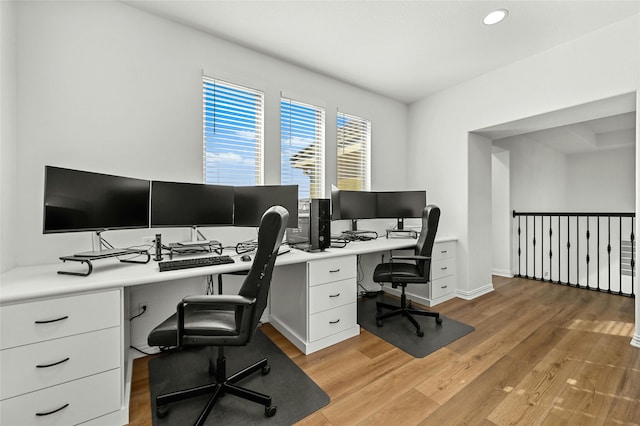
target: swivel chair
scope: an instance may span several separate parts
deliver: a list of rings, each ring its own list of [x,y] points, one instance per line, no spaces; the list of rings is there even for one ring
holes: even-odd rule
[[[234,384],[260,370],[264,376],[271,371],[266,358],[230,376],[226,376],[225,346],[245,346],[251,341],[266,305],[274,266],[279,247],[282,241],[289,214],[287,210],[280,206],[274,206],[267,210],[262,217],[258,232],[258,244],[253,263],[241,287],[238,295],[206,295],[186,296],[177,306],[177,312],[155,328],[148,336],[148,345],[164,347],[170,346],[187,347],[216,346],[218,350],[216,362],[209,360],[209,375],[215,375],[215,382],[207,385],[157,396],[156,403],[158,417],[162,418],[168,413],[167,404],[193,397],[211,393],[211,397],[194,425],[202,425],[218,399],[225,394],[231,394],[264,405],[267,418],[275,415],[277,408],[273,404],[270,396],[240,387]]]
[[[419,337],[423,337],[424,333],[413,315],[427,316],[434,317],[438,325],[443,324],[438,312],[429,311],[413,308],[410,301],[407,303],[405,289],[408,284],[427,284],[430,278],[431,256],[440,215],[440,208],[434,205],[429,205],[424,208],[422,215],[422,228],[415,249],[415,255],[391,256],[389,262],[377,265],[374,271],[373,280],[378,283],[391,283],[393,288],[401,287],[400,307],[378,301],[376,303],[377,314],[376,319],[377,326],[383,326],[383,320],[395,316],[404,316],[413,324]],[[400,262],[395,260],[412,260],[414,263]],[[390,309],[390,312],[382,313],[384,309]]]

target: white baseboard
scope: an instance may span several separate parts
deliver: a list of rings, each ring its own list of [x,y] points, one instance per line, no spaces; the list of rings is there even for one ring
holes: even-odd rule
[[[483,286],[472,291],[466,291],[458,289],[456,292],[457,296],[465,300],[471,300],[494,291],[493,285],[494,284],[490,283]]]
[[[492,271],[492,275],[494,275],[508,278],[512,278],[514,277],[513,273],[509,270],[501,269],[493,269]]]
[[[636,333],[633,337],[631,341],[631,345],[637,348],[640,348],[640,335]]]

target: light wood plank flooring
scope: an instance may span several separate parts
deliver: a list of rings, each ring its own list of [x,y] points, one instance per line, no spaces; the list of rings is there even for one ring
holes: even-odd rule
[[[330,405],[300,421],[298,425],[370,425],[383,424],[406,425],[534,425],[640,425],[640,350],[630,345],[634,327],[634,299],[528,280],[494,277],[494,292],[471,301],[454,299],[435,307],[443,314],[474,326],[476,331],[422,359],[416,359],[364,330],[356,337],[305,357],[269,324],[262,326],[265,333],[331,397]],[[151,425],[147,362],[149,358],[140,358],[134,364],[130,415],[131,425]]]

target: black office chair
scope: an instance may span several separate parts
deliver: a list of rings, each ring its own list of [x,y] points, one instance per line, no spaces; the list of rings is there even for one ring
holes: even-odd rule
[[[417,335],[422,338],[424,333],[413,315],[430,316],[435,318],[438,325],[443,324],[439,314],[440,313],[413,308],[409,300],[408,304],[405,292],[406,284],[427,284],[430,278],[431,256],[440,216],[440,208],[434,205],[427,205],[423,211],[422,216],[422,228],[416,246],[414,255],[392,256],[388,263],[383,263],[376,266],[373,276],[373,281],[380,283],[391,283],[393,288],[402,287],[400,307],[377,301],[376,306],[377,310],[376,321],[377,326],[383,326],[383,320],[394,316],[401,315],[407,318],[415,326]],[[413,260],[414,263],[398,262],[394,260]],[[383,308],[392,310],[386,313],[382,313]]]
[[[177,306],[177,312],[153,330],[148,337],[148,345],[161,347],[174,346],[183,347],[206,346],[218,346],[218,356],[215,364],[210,360],[209,373],[215,376],[215,383],[161,395],[156,398],[157,417],[164,417],[168,411],[167,404],[193,397],[211,393],[211,397],[195,423],[197,425],[202,425],[218,399],[225,394],[231,394],[264,405],[266,417],[272,417],[276,412],[276,406],[272,405],[271,397],[267,395],[240,387],[234,384],[259,370],[265,375],[271,371],[266,358],[227,378],[224,351],[224,346],[244,346],[250,342],[256,330],[262,314],[266,306],[273,270],[279,247],[282,241],[289,214],[287,210],[280,206],[274,206],[267,210],[262,217],[258,233],[258,245],[251,268],[243,283],[238,295],[201,295],[185,297]]]

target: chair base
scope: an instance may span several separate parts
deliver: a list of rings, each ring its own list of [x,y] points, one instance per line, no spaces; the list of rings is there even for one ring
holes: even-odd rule
[[[209,372],[216,376],[216,382],[188,389],[173,392],[157,396],[156,401],[156,412],[158,417],[162,418],[168,413],[168,409],[167,405],[182,400],[207,394],[211,394],[210,398],[194,424],[194,425],[199,426],[203,425],[218,399],[226,394],[230,394],[265,406],[265,416],[270,417],[276,414],[277,407],[272,405],[272,401],[270,396],[235,385],[239,381],[259,371],[264,375],[269,374],[270,367],[266,358],[226,378],[226,361],[223,354],[222,348],[219,348],[219,355],[216,361],[216,366],[210,365]]]
[[[379,327],[383,326],[382,320],[385,319],[396,316],[404,316],[413,324],[416,329],[416,333],[419,337],[423,337],[424,333],[421,329],[420,325],[413,316],[416,315],[434,317],[438,325],[442,325],[442,319],[438,312],[428,311],[411,307],[411,302],[407,302],[404,285],[402,286],[401,305],[397,306],[378,301],[376,303],[376,308],[378,313],[376,316],[376,325]],[[382,313],[382,308],[389,309],[392,311],[386,313]]]

